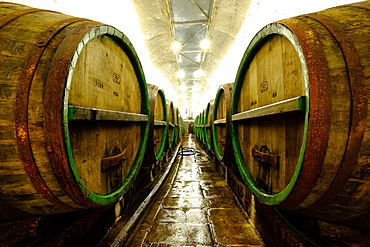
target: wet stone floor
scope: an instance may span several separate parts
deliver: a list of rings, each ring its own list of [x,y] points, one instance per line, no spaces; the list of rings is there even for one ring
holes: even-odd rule
[[[248,217],[240,208],[235,200],[232,192],[227,185],[225,181],[207,155],[200,148],[191,134],[182,144],[183,147],[192,147],[199,151],[198,155],[184,155],[175,162],[171,173],[158,193],[158,195],[151,203],[137,227],[129,235],[124,246],[134,247],[139,246],[195,247],[223,246],[264,246],[263,242],[255,228],[250,222]]]

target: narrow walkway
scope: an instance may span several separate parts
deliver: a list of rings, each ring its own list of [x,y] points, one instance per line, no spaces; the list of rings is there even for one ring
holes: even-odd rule
[[[134,247],[143,246],[168,246],[185,247],[195,246],[200,247],[223,246],[264,246],[262,241],[253,225],[249,221],[248,216],[243,212],[237,204],[231,191],[222,177],[218,172],[215,164],[209,161],[209,157],[201,150],[201,155],[195,156],[196,155],[185,156],[174,163],[174,168],[164,185],[160,190],[157,197],[153,199],[145,215],[134,231],[129,233],[127,240],[124,246]],[[183,147],[192,147],[199,151],[200,149],[192,134],[183,143]]]

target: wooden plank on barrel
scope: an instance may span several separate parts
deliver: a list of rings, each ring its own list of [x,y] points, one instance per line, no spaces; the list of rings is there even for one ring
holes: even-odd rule
[[[294,98],[282,101],[251,110],[235,114],[232,115],[232,121],[244,120],[261,117],[265,117],[273,115],[289,113],[299,111],[304,111],[305,109],[306,96],[299,96]]]
[[[273,169],[274,168],[264,162],[261,162],[255,159],[251,153],[251,151],[255,146],[259,151],[269,150],[268,153],[273,153],[272,146],[272,122],[271,118],[265,118],[261,119],[256,119],[257,126],[252,126],[258,129],[257,135],[257,139],[251,139],[250,142],[251,148],[248,152],[248,156],[253,157],[253,165],[256,170],[255,172],[256,180],[261,189],[268,193],[272,192]],[[273,82],[271,80],[271,60],[270,58],[273,40],[271,38],[259,51],[256,55],[254,60],[257,62],[257,81],[249,81],[257,90],[253,92],[257,97],[257,101],[252,112],[258,111],[264,106],[272,104],[272,94],[271,89]]]
[[[143,122],[148,121],[148,115],[144,114],[139,114],[127,112],[112,111],[108,110],[99,109],[82,107],[74,106],[69,106],[68,115],[68,120],[71,121],[83,120],[96,121],[98,120],[103,121],[118,121],[139,122]]]
[[[155,126],[166,126],[167,123],[165,122],[167,121],[155,120],[154,123]]]
[[[218,119],[213,122],[213,124],[217,125],[218,124],[226,124],[226,118],[221,118],[223,119]],[[222,107],[221,105],[220,107]]]

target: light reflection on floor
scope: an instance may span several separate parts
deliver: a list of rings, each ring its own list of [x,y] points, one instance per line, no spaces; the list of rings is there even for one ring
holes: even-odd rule
[[[222,177],[218,172],[215,165],[210,160],[208,156],[201,149],[191,134],[183,143],[183,147],[194,147],[200,154],[183,156],[178,162],[178,168],[174,174],[168,178],[164,185],[161,189],[156,200],[151,202],[145,217],[134,231],[130,234],[125,246],[135,247],[138,246],[163,246],[184,247],[197,246],[201,247],[220,246],[264,246],[264,245],[254,226],[250,223],[248,217],[238,206],[231,191]]]

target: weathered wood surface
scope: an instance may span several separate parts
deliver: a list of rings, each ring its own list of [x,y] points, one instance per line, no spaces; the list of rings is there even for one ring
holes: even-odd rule
[[[131,182],[126,181],[124,187],[122,182],[133,165],[137,166],[141,158],[137,154],[144,140],[147,121],[142,119],[142,124],[111,121],[68,121],[68,107],[79,107],[100,109],[104,112],[127,112],[130,116],[139,115],[147,119],[147,99],[145,82],[140,71],[140,65],[133,49],[127,38],[120,32],[114,28],[103,24],[50,11],[34,9],[22,5],[0,2],[0,9],[0,133],[0,158],[1,202],[0,219],[10,219],[18,217],[28,217],[26,213],[35,215],[59,213],[110,203],[120,196]],[[127,148],[127,159],[120,165],[101,171],[102,158],[120,154]]]
[[[257,34],[247,51],[239,70],[233,100],[232,112],[236,120],[238,113],[246,113],[261,112],[261,116],[232,122],[236,140],[236,154],[244,158],[238,158],[238,166],[244,173],[245,182],[254,184],[255,188],[249,187],[260,201],[323,219],[346,222],[360,227],[369,228],[370,182],[367,175],[368,145],[370,133],[366,130],[369,123],[367,103],[370,67],[368,39],[370,32],[369,3],[363,2],[355,4],[343,6],[280,21],[267,26]],[[306,113],[301,111],[293,111],[288,114],[270,114],[262,112],[269,107],[302,96],[307,97]],[[252,153],[253,148],[279,157],[277,167],[273,167],[253,158]]]

